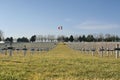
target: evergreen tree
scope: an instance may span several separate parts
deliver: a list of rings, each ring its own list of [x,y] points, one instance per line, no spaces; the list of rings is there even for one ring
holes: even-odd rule
[[[13,37],[10,37],[10,43],[13,43]]]
[[[79,36],[78,41],[82,42],[82,38],[83,37]]]
[[[31,42],[35,42],[36,40],[36,35],[33,35],[30,39]]]
[[[68,42],[69,40],[68,36],[67,38],[66,36],[64,39],[64,42]]]
[[[86,41],[86,36],[84,34],[82,37],[82,41]]]
[[[18,37],[17,42],[29,42],[29,39],[25,37],[21,37],[23,38],[19,38]]]
[[[69,39],[70,42],[73,42],[74,40],[73,35],[71,35]]]
[[[88,42],[93,42],[95,40],[93,36],[94,35],[88,35],[86,39]]]

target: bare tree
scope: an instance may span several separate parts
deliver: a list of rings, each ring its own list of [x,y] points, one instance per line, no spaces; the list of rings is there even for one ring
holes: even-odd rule
[[[39,35],[41,43],[42,41],[43,43],[43,35]]]
[[[55,36],[53,35],[48,35],[48,41],[53,42],[55,40]]]
[[[74,37],[74,41],[77,42],[78,42],[78,37],[79,39],[78,35],[75,35]]]
[[[98,41],[104,41],[104,36],[101,32],[98,36]]]
[[[38,43],[39,42],[43,42],[43,36],[41,35],[37,35],[36,39]]]
[[[0,41],[2,41],[4,39],[3,32],[4,31],[0,30]]]
[[[43,38],[46,43],[47,38],[45,35]]]

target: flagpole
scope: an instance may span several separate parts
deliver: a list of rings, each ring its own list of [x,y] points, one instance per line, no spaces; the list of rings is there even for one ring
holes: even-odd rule
[[[61,37],[62,36],[61,32],[62,34],[61,30],[62,32],[63,28],[62,26],[58,26],[58,32],[59,30],[58,34],[58,38],[60,36]]]

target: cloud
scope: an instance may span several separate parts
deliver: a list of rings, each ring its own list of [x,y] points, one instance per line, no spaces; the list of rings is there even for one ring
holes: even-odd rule
[[[110,24],[102,23],[95,21],[88,21],[84,22],[78,25],[77,26],[78,29],[87,30],[107,30],[118,29],[119,27],[119,25],[117,24]]]

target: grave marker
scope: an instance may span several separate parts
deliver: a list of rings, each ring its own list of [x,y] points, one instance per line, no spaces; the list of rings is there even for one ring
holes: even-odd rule
[[[93,57],[95,52],[95,51],[94,47],[92,50],[91,48],[92,54]]]
[[[102,48],[100,50],[100,57],[103,57],[104,49],[102,45]]]
[[[17,54],[18,54],[20,49],[17,48],[16,51],[17,49]]]
[[[110,49],[108,47],[106,50],[107,52],[107,56],[109,56],[109,53]]]
[[[14,47],[10,46],[12,47],[8,47],[9,52],[9,56],[12,56]]]
[[[3,50],[5,51],[5,55],[7,55],[7,45],[5,45],[5,48]]]
[[[24,56],[26,56],[27,49],[26,46],[26,44],[23,49],[24,53]]]
[[[117,44],[115,49],[116,55],[115,54],[117,60],[118,57],[119,59],[119,50],[120,52],[119,44]]]
[[[34,54],[35,49],[33,47],[31,50],[31,54]]]

